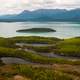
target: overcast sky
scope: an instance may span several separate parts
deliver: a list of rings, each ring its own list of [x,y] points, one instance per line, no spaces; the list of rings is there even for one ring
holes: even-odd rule
[[[49,8],[53,9],[56,8],[65,8],[69,9],[74,8],[80,8],[80,0],[0,0],[0,14],[12,14],[21,12],[23,10],[32,10],[36,9]]]

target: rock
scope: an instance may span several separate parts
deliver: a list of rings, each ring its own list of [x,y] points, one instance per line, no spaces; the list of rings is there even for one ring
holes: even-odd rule
[[[13,80],[31,80],[27,78],[20,75],[17,75],[13,77]]]

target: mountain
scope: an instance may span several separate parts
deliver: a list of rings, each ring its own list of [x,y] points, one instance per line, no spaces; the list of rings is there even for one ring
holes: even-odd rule
[[[80,21],[80,9],[78,8],[76,9],[69,10],[63,9],[40,9],[32,11],[25,10],[19,14],[9,15],[0,16],[0,21],[10,21],[8,22],[12,21],[10,22],[24,21]]]

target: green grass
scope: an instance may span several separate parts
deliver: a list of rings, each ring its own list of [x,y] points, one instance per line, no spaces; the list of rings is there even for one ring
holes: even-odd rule
[[[14,37],[9,39],[15,42],[22,43],[22,42],[25,43],[38,43],[49,44],[53,44],[59,41],[61,41],[61,39],[55,38],[49,37],[51,38],[46,37],[42,37],[34,36],[25,37],[21,36],[23,37]]]
[[[76,65],[80,64],[80,61],[72,61],[60,58],[50,58],[42,56],[39,55],[34,53],[28,52],[27,52],[20,50],[13,49],[11,48],[12,49],[8,48],[4,48],[0,47],[0,56],[5,57],[5,56],[8,57],[17,57],[22,58],[26,60],[27,59],[32,62],[36,63],[49,64],[57,63],[66,64],[72,64]]]
[[[15,68],[19,74],[20,73],[21,73],[28,76],[29,77],[33,80],[72,80],[72,77],[67,74],[61,72],[57,72],[53,70],[48,68],[36,67],[29,66],[21,65],[16,65]]]
[[[52,46],[37,46],[25,45],[27,46],[23,46],[23,48],[31,50],[42,53],[49,53],[53,51],[53,48],[56,49],[56,46],[50,45]]]
[[[27,59],[32,62],[37,63],[41,63],[41,65],[45,65],[44,64],[48,65],[51,64],[49,65],[57,64],[58,66],[52,67],[54,68],[40,67],[38,64],[38,67],[35,67],[35,65],[11,65],[7,67],[9,68],[4,67],[2,61],[0,61],[0,77],[5,78],[1,80],[12,80],[8,78],[11,78],[15,76],[15,75],[19,75],[24,76],[28,78],[28,77],[32,80],[77,80],[75,79],[80,80],[80,61],[78,60],[75,61],[66,59],[58,58],[52,58],[44,57],[40,55],[36,54],[32,52],[26,51],[26,52],[23,50],[18,50],[19,47],[14,44],[19,43],[28,43],[32,44],[31,43],[47,44],[56,45],[54,46],[48,46],[42,47],[44,46],[39,47],[35,46],[25,46],[23,47],[28,48],[36,51],[37,52],[48,52],[52,51],[56,54],[67,56],[71,56],[80,57],[80,39],[79,37],[75,38],[61,40],[61,39],[54,38],[50,38],[38,37],[32,36],[34,37],[22,37],[6,38],[0,38],[0,57],[17,57],[21,58],[25,60]],[[60,65],[61,65],[61,64],[65,66],[63,66],[59,66]],[[74,67],[74,66],[79,66],[75,68]],[[69,69],[70,64],[71,66]],[[66,66],[64,65],[68,65]]]
[[[66,39],[57,45],[58,49],[56,52],[57,53],[62,55],[69,56],[80,57],[80,38],[78,37],[76,38]]]
[[[57,69],[56,66],[51,68],[39,67],[40,66],[35,67],[37,66],[27,65],[8,65],[6,66],[0,66],[0,72],[1,70],[0,77],[1,75],[4,79],[5,80],[9,80],[9,78],[13,77],[17,75],[18,75],[29,78],[29,79],[34,80],[74,80],[78,79],[79,80],[80,78],[80,74],[79,73],[80,71],[77,71],[73,70],[73,73],[72,70],[69,70],[69,69],[74,67],[68,67],[68,69],[65,69],[63,65],[61,68],[58,64],[57,68],[58,67]],[[75,75],[74,73],[75,72],[79,75]],[[75,67],[74,69],[76,69]],[[12,80],[11,78],[10,80]],[[63,69],[65,70],[62,70]]]
[[[48,46],[44,47],[37,47],[29,46],[31,47],[27,46],[27,47],[34,50],[38,52],[48,52],[53,51],[56,53],[61,55],[70,56],[76,56],[74,57],[78,56],[79,58],[80,52],[80,47],[78,43],[79,43],[80,38],[75,38],[62,40],[55,38],[51,38],[37,37],[15,37],[13,38],[0,38],[0,56],[6,56],[10,57],[8,56],[15,57],[19,57],[24,59],[28,59],[32,62],[47,64],[49,63],[50,64],[56,63],[60,63],[64,64],[62,63],[66,64],[64,63],[69,64],[80,64],[80,61],[70,61],[65,59],[57,58],[50,58],[39,55],[32,52],[26,51],[26,52],[22,50],[18,50],[16,45],[14,45],[18,42],[19,43],[41,43],[46,44],[44,43],[52,44],[50,43],[55,44],[57,44],[53,47]],[[55,52],[54,50],[56,48]]]

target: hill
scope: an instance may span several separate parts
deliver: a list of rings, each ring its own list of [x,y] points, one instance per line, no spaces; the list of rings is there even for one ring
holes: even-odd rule
[[[0,16],[0,21],[8,21],[15,22],[19,21],[17,22],[24,21],[80,21],[80,9],[78,8],[76,9],[69,10],[63,9],[40,9],[32,11],[25,10],[19,14],[9,15]]]

